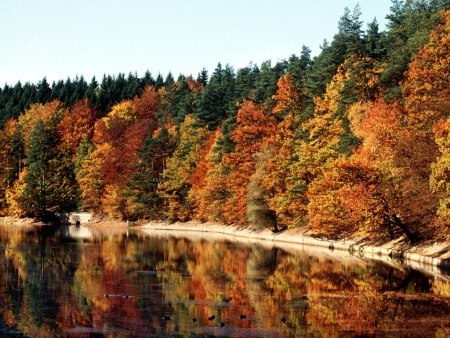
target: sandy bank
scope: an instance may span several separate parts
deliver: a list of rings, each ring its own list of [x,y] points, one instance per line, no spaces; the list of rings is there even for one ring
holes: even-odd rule
[[[404,237],[391,241],[374,245],[368,245],[364,239],[358,238],[336,241],[311,237],[308,231],[303,229],[291,229],[276,234],[268,230],[257,231],[248,227],[236,226],[228,226],[211,223],[203,223],[192,221],[184,223],[171,223],[153,222],[137,227],[146,233],[165,232],[169,232],[182,235],[182,232],[192,232],[203,233],[203,236],[208,236],[214,234],[221,234],[234,237],[245,238],[263,241],[269,241],[281,247],[285,244],[295,244],[301,246],[319,247],[330,250],[335,250],[346,251],[356,256],[387,261],[400,261],[412,267],[440,273],[441,269],[450,270],[450,243],[446,242],[425,245],[411,246]]]

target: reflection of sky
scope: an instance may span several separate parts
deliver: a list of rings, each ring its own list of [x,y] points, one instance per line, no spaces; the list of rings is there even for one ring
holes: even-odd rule
[[[80,239],[90,239],[92,236],[92,232],[90,228],[84,227],[75,227],[71,226],[70,228],[69,226],[69,233],[70,237]]]

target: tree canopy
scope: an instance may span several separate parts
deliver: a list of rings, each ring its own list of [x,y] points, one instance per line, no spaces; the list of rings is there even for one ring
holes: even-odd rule
[[[362,8],[345,9],[332,40],[323,42],[321,53],[312,58],[308,46],[302,46],[299,55],[292,55],[273,64],[270,60],[238,69],[219,63],[211,75],[204,68],[195,76],[153,75],[148,71],[141,78],[136,74],[104,75],[100,82],[94,78],[88,83],[82,76],[50,83],[44,78],[36,84],[5,85],[0,91],[0,209],[2,214],[31,215],[60,210],[89,210],[95,213],[126,219],[151,218],[187,221],[191,219],[266,227],[276,231],[286,227],[307,227],[320,236],[337,237],[353,233],[363,233],[376,238],[406,236],[412,241],[450,234],[449,115],[450,100],[449,83],[450,0],[393,0],[386,31],[380,31],[376,19],[365,26],[361,19]]]

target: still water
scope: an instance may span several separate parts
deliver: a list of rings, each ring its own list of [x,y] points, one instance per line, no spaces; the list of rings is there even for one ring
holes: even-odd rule
[[[294,246],[277,247],[264,242],[246,242],[230,237],[202,238],[200,234],[188,233],[183,234],[145,233],[141,231],[103,230],[79,227],[39,228],[24,228],[0,226],[0,336],[19,337],[286,337],[450,337],[450,279],[447,275],[415,270],[398,264],[353,257],[347,253]]]

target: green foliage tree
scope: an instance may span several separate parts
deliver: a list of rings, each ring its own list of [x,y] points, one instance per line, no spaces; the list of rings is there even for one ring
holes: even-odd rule
[[[146,139],[143,146],[138,152],[139,161],[135,166],[135,173],[131,176],[130,180],[127,184],[127,188],[125,194],[128,198],[131,198],[134,209],[134,213],[136,217],[152,218],[163,217],[161,211],[163,207],[163,201],[158,193],[158,186],[161,181],[161,175],[165,168],[166,162],[169,156],[170,148],[170,141],[167,129],[164,127],[156,131],[154,135],[149,135]]]
[[[187,115],[180,127],[178,140],[173,156],[167,159],[166,166],[161,175],[161,180],[158,186],[158,195],[165,200],[168,208],[168,218],[172,220],[186,220],[190,218],[192,214],[188,199],[188,194],[191,187],[190,178],[199,160],[199,154],[204,145],[208,136],[208,132],[206,128],[197,126],[198,122],[192,115]]]
[[[28,173],[26,179],[26,189],[25,193],[30,197],[32,205],[28,206],[30,210],[36,213],[45,213],[47,210],[49,193],[48,189],[49,185],[49,175],[50,177],[49,166],[50,160],[52,159],[55,142],[55,130],[50,130],[50,128],[46,128],[42,119],[39,119],[34,128],[27,146],[27,157]]]
[[[380,84],[385,88],[386,94],[389,99],[399,98],[401,93],[400,82],[404,80],[404,74],[417,51],[428,42],[430,33],[440,21],[439,14],[440,10],[450,8],[450,2],[447,0],[393,0],[393,4],[391,8],[391,13],[386,17],[388,20],[388,30],[386,36],[385,44],[387,52],[387,63],[385,71],[381,74]]]

